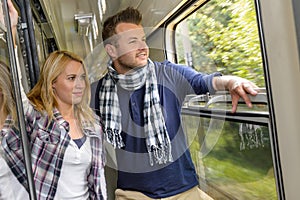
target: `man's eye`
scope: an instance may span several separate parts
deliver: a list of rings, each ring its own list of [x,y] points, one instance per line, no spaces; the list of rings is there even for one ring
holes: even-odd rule
[[[131,44],[136,42],[136,40],[130,40],[129,43]]]

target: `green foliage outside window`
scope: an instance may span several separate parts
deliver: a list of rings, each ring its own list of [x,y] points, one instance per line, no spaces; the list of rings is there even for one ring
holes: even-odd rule
[[[183,49],[183,42],[191,42],[193,66],[196,70],[209,73],[219,71],[224,74],[236,75],[253,81],[260,87],[265,87],[261,55],[260,42],[258,32],[258,27],[256,19],[256,13],[253,0],[214,0],[208,2],[185,20],[182,24],[186,23],[188,27],[188,36],[183,37],[180,24],[177,31],[176,47],[179,63],[186,64],[186,60],[185,53]]]

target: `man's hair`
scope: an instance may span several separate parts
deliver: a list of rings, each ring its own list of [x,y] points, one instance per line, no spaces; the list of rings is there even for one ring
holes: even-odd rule
[[[107,44],[111,44],[112,36],[116,34],[116,30],[115,32],[116,26],[120,23],[132,23],[137,25],[141,25],[142,19],[142,14],[136,9],[132,7],[129,7],[125,9],[110,17],[105,20],[103,27],[102,34],[102,38],[104,43],[104,47]]]

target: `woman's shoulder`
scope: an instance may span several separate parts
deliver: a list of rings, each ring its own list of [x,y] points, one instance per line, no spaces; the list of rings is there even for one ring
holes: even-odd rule
[[[84,121],[82,122],[84,130],[85,129],[89,129],[93,131],[94,132],[98,132],[100,128],[102,131],[102,126],[100,117],[96,114],[94,113],[92,114],[94,119],[92,120],[94,121],[88,121],[90,122]]]

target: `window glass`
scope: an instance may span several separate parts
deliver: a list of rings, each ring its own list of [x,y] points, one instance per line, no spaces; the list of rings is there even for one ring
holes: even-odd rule
[[[270,129],[269,111],[265,86],[263,66],[254,1],[250,0],[210,0],[177,25],[175,43],[178,63],[187,65],[201,72],[211,73],[218,71],[226,75],[236,75],[250,80],[256,83],[261,89],[253,108],[249,109],[241,102],[235,115],[230,114],[231,106],[230,101],[224,101],[225,95],[220,93],[213,96],[188,96],[182,111],[183,126],[187,135],[193,160],[200,180],[200,188],[214,199],[277,199],[276,182],[274,164],[274,153],[272,149],[272,136]]]
[[[264,80],[261,53],[256,16],[255,8],[253,0],[211,0],[179,24],[176,29],[176,43],[177,61],[182,64],[186,64],[194,68],[199,71],[208,73],[218,71],[224,74],[238,75],[253,81],[259,86],[264,87]]]
[[[215,119],[201,117],[201,118],[189,115],[183,115],[184,125],[190,146],[192,156],[200,181],[200,188],[205,192],[215,199],[277,199],[276,188],[272,158],[271,144],[269,134],[268,126],[249,123],[244,123]]]

